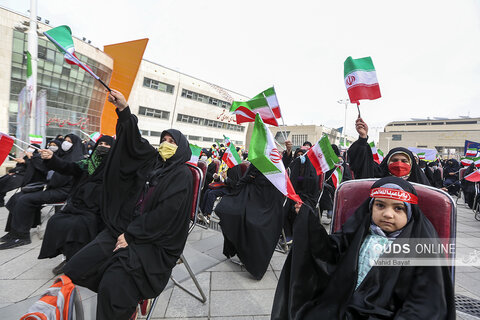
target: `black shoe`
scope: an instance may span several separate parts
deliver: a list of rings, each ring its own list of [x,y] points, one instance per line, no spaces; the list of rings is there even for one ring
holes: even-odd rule
[[[29,244],[31,243],[31,241],[28,237],[28,239],[22,238],[13,238],[6,241],[6,242],[0,245],[0,250],[3,250],[17,247]]]
[[[64,273],[63,270],[65,265],[67,261],[65,260],[64,259],[61,263],[52,269],[52,273],[55,275],[58,275]]]
[[[10,232],[6,234],[0,238],[0,242],[5,242],[13,238],[12,234]]]

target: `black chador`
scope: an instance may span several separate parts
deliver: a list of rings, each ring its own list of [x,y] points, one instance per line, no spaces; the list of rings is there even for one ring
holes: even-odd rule
[[[267,269],[280,235],[283,223],[282,214],[282,208],[284,197],[252,163],[240,181],[236,189],[230,195],[225,195],[215,209],[215,213],[220,217],[220,223],[225,240],[223,253],[228,257],[237,255],[249,273],[258,280],[262,278]]]
[[[112,147],[114,139],[105,135],[98,140],[89,159],[85,159],[77,162],[67,162],[58,157],[54,154],[50,160],[44,160],[49,169],[54,170],[64,175],[69,175],[74,177],[74,185],[67,200],[65,207],[49,219],[46,229],[39,256],[39,259],[52,258],[63,253],[68,260],[80,249],[96,237],[99,232],[103,229],[104,225],[100,216],[103,191],[103,175],[108,154],[110,148],[103,146],[98,146],[102,141]]]
[[[411,151],[406,148],[400,147],[391,149],[380,164],[378,164],[374,161],[370,145],[366,142],[368,138],[363,138],[359,137],[350,147],[348,151],[349,165],[354,174],[355,179],[372,178],[379,178],[392,175],[389,171],[388,166],[391,156],[397,153],[401,153],[407,155],[410,159],[411,169],[407,181],[429,185],[430,184],[425,174],[417,164]]]
[[[346,222],[338,232],[329,236],[319,221],[318,214],[303,205],[295,221],[293,246],[284,265],[276,290],[271,319],[405,319],[455,319],[455,307],[452,280],[447,266],[373,266],[357,287],[359,264],[359,253],[362,245],[372,227],[371,198],[367,199]],[[416,204],[411,204],[411,218],[396,236],[396,239],[405,238],[438,238],[435,229]],[[409,193],[416,194],[412,186],[406,181],[393,177],[387,177],[376,182],[371,188],[376,188],[388,183],[396,184]]]
[[[74,255],[65,266],[64,271],[75,283],[97,292],[97,319],[129,319],[140,300],[155,297],[161,293],[168,281],[171,272],[182,252],[187,239],[193,193],[192,173],[185,163],[190,159],[191,153],[187,139],[180,131],[172,129],[162,132],[162,140],[166,134],[172,136],[178,148],[174,154],[165,161],[159,156],[159,152],[141,137],[137,124],[137,120],[128,107],[120,112],[117,108],[118,120],[116,130],[116,141],[110,152],[105,169],[102,215],[106,228],[91,242]],[[118,237],[123,234],[129,246],[114,251]]]

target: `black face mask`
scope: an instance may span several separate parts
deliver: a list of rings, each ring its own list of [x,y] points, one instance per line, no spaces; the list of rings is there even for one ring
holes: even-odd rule
[[[108,155],[108,154],[110,150],[110,148],[103,146],[97,146],[96,150],[96,154],[101,157],[103,157],[107,155]]]

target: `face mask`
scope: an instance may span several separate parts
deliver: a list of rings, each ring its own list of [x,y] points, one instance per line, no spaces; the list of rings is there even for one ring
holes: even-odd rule
[[[178,147],[179,146],[177,146],[166,141],[163,141],[159,146],[158,150],[160,155],[164,161],[165,161],[170,158],[174,155]]]
[[[28,153],[32,153],[36,150],[32,148],[27,148],[26,152],[27,151]]]
[[[411,170],[411,166],[407,163],[402,162],[400,161],[396,161],[398,162],[393,162],[388,165],[388,169],[391,174],[398,177],[403,177],[409,174]]]
[[[91,155],[92,154],[92,150],[90,150],[92,149],[88,150],[88,154]]]
[[[102,157],[108,154],[110,150],[110,148],[103,146],[97,146],[96,151],[96,153],[97,155]]]
[[[305,155],[300,155],[299,157],[302,165],[303,163],[304,165],[306,158],[305,160]]]
[[[200,157],[200,160],[205,161],[207,161],[207,156],[204,155]]]
[[[73,144],[67,141],[63,141],[61,146],[63,151],[68,152],[66,151],[70,150],[73,145]]]
[[[58,146],[53,145],[51,146],[50,146],[47,148],[53,152],[56,152],[58,150]]]

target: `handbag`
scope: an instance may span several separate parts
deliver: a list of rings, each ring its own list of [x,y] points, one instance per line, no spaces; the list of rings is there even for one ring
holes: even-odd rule
[[[30,193],[34,192],[43,191],[43,190],[46,185],[46,183],[42,182],[32,182],[34,183],[30,183],[20,188],[23,193]]]

